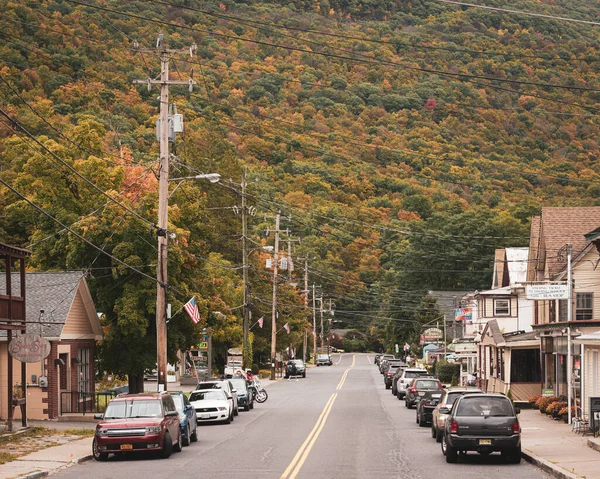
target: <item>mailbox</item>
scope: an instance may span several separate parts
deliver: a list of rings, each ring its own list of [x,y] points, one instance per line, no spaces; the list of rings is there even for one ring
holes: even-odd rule
[[[589,397],[589,423],[592,430],[596,433],[600,428],[600,397]]]

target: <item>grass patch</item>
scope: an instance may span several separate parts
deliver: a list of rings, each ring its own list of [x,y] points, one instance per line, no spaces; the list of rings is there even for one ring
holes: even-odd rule
[[[18,456],[17,456],[13,454],[4,452],[0,452],[0,465],[16,460]]]
[[[95,429],[67,429],[63,431],[60,431],[65,435],[70,435],[86,437],[93,437],[95,433]]]

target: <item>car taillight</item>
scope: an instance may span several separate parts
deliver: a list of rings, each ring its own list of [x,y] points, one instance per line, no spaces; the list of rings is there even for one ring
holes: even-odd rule
[[[458,432],[458,423],[454,420],[453,420],[450,427],[450,433],[453,434],[457,434]]]
[[[413,387],[409,389],[410,393],[414,393],[413,394],[417,392],[416,390],[417,389]]]
[[[516,419],[513,423],[513,427],[512,428],[513,434],[519,434],[521,431],[519,423]]]

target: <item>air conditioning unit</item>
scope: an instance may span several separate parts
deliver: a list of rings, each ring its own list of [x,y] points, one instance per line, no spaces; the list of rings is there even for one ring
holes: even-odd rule
[[[39,387],[48,387],[48,380],[46,376],[40,376],[38,379],[38,383]]]

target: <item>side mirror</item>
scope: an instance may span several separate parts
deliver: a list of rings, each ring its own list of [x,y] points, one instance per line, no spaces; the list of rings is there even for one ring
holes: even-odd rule
[[[173,411],[168,411],[166,414],[166,416],[178,416],[178,412],[175,410]]]
[[[237,393],[237,389],[232,389],[231,392],[233,393]]]
[[[515,407],[514,410],[515,408],[515,413],[516,415],[520,414],[521,411],[519,407]]]
[[[443,389],[447,389],[447,387],[444,383],[442,386]]]
[[[439,413],[442,414],[450,414],[450,408],[446,407],[442,407],[439,409]]]
[[[94,417],[94,419],[98,420],[102,420],[103,418],[103,414],[95,414]]]

